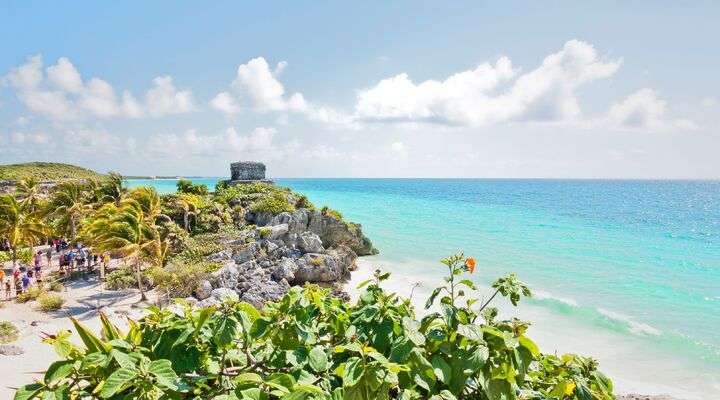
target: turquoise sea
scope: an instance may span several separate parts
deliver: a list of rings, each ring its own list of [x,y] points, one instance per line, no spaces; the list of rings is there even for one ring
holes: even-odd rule
[[[672,394],[681,398],[720,398],[720,209],[720,181],[432,179],[276,179],[277,183],[308,195],[316,205],[328,205],[341,211],[347,219],[359,222],[382,254],[367,261],[395,273],[397,288],[407,288],[420,281],[422,292],[437,283],[444,272],[436,260],[460,250],[475,257],[479,266],[475,279],[484,284],[503,274],[514,271],[535,291],[535,297],[515,311],[503,306],[504,312],[515,313],[534,322],[531,332],[546,351],[575,352],[594,355],[623,391]],[[174,192],[175,180],[131,180],[129,186],[152,185],[162,192]],[[218,178],[193,179],[213,188]]]

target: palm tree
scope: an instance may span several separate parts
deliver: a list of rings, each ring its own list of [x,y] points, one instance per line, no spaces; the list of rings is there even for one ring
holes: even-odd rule
[[[128,192],[128,198],[137,202],[141,208],[146,217],[156,223],[157,219],[170,220],[170,219],[167,215],[163,214],[162,205],[162,199],[154,188],[150,187],[138,187]]]
[[[19,181],[16,188],[16,197],[24,203],[28,205],[29,211],[33,212],[37,211],[39,203],[42,197],[40,191],[39,182],[35,178],[29,177]]]
[[[96,196],[99,203],[106,203],[111,202],[117,204],[118,206],[125,192],[123,185],[123,176],[115,172],[110,172],[107,178],[97,184]]]
[[[42,222],[36,213],[31,213],[26,203],[20,202],[12,196],[8,195],[0,196],[0,237],[6,238],[10,245],[12,251],[13,269],[15,269],[17,262],[17,251],[19,246],[26,245],[32,248],[36,243],[40,243],[48,234],[48,229]]]
[[[56,187],[47,209],[47,214],[57,217],[64,234],[69,234],[70,239],[75,239],[77,235],[79,226],[82,218],[88,214],[91,209],[88,199],[88,193],[85,185],[74,182],[63,182]]]
[[[125,198],[117,206],[113,203],[106,204],[95,213],[91,222],[83,227],[83,237],[87,239],[97,251],[102,252],[108,251],[121,254],[123,258],[131,259],[141,296],[141,301],[147,301],[142,281],[141,270],[143,259],[162,266],[167,253],[167,242],[162,240],[154,221],[149,215],[145,213],[143,205],[133,198]]]
[[[177,195],[176,204],[179,206],[183,213],[183,225],[185,230],[189,232],[191,231],[190,226],[190,217],[196,217],[200,206],[200,201],[198,197],[194,195],[185,193],[181,193]]]

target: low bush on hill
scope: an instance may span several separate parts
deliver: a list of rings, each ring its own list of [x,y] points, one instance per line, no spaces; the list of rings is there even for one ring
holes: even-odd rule
[[[64,298],[57,294],[51,293],[43,293],[37,298],[40,310],[45,312],[54,311],[60,309],[65,302]]]
[[[9,321],[0,321],[0,344],[4,344],[13,342],[18,339],[19,335],[19,331],[16,326]]]
[[[290,204],[285,194],[276,192],[267,196],[252,204],[251,211],[258,213],[265,213],[278,214],[284,212],[293,212],[296,208],[291,204]]]
[[[499,293],[515,305],[531,291],[512,274],[497,280],[493,285],[494,293],[482,304],[465,293],[476,290],[473,282],[461,275],[475,270],[475,260],[458,255],[443,261],[448,269],[446,285],[435,290],[426,303],[429,313],[421,318],[416,317],[412,303],[382,289],[381,284],[389,275],[377,272],[372,280],[361,284],[366,288],[356,303],[351,304],[329,295],[329,290],[312,285],[292,288],[283,298],[259,311],[247,303],[225,303],[219,306],[201,309],[189,307],[173,310],[149,307],[150,314],[138,322],[130,322],[129,332],[122,333],[101,314],[103,340],[77,321],[72,320],[83,344],[78,347],[66,330],[46,339],[59,354],[60,360],[50,364],[42,380],[18,389],[15,398],[190,399],[230,400],[235,399],[322,399],[326,400],[425,399],[440,400],[471,399],[490,400],[543,399],[614,400],[611,381],[599,372],[595,360],[574,355],[555,356],[542,354],[535,343],[525,334],[529,324],[519,320],[497,320],[497,311],[489,304]]]

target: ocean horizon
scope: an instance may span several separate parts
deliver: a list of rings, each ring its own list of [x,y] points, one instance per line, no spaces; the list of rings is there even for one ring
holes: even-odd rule
[[[534,297],[516,309],[502,306],[503,317],[518,316],[535,322],[531,329],[545,352],[575,352],[595,356],[622,391],[671,394],[686,399],[720,397],[720,340],[709,327],[720,326],[720,181],[706,180],[426,178],[275,178],[275,183],[307,195],[318,206],[327,205],[342,212],[346,219],[360,223],[381,254],[363,259],[364,273],[376,266],[393,273],[396,278],[389,283],[400,292],[418,282],[416,296],[422,298],[440,281],[443,271],[438,260],[460,250],[478,259],[477,283],[487,286],[499,276],[513,271],[533,289]],[[140,180],[127,180],[128,187],[152,186],[162,193],[174,192],[176,180]],[[220,178],[190,178],[212,188]]]

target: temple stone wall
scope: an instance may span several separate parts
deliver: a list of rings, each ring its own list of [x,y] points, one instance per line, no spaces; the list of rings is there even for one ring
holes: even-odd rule
[[[248,180],[264,180],[266,168],[264,164],[259,162],[237,162],[231,164],[231,180],[235,181]]]

